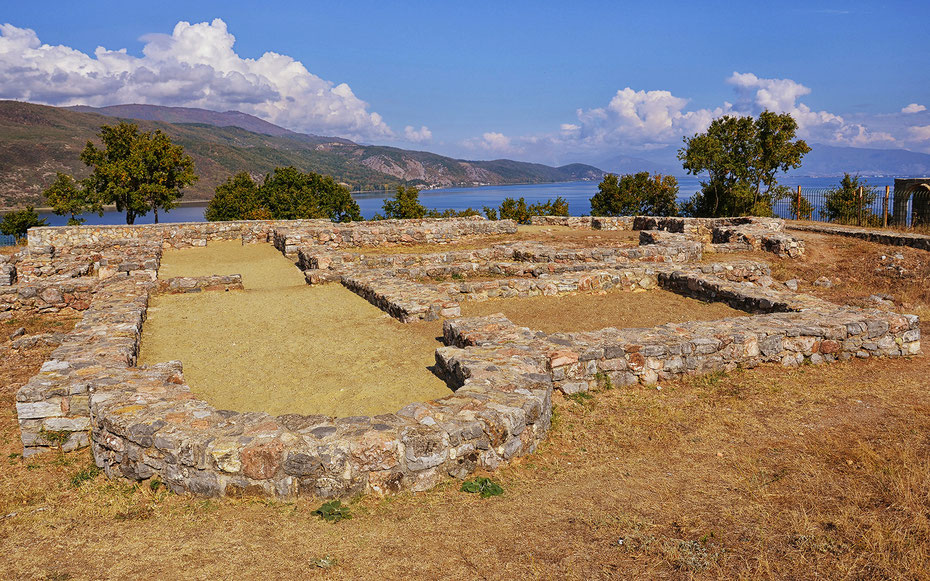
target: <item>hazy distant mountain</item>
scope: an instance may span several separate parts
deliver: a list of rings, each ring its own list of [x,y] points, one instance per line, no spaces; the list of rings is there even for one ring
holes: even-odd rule
[[[217,185],[235,173],[245,171],[259,177],[279,166],[292,165],[301,170],[327,174],[357,190],[390,189],[401,183],[430,187],[540,183],[581,180],[600,180],[604,172],[590,165],[574,164],[557,167],[508,160],[476,161],[460,160],[425,152],[378,146],[363,146],[345,139],[294,133],[251,116],[235,112],[219,113],[196,109],[130,105],[104,108],[107,116],[89,108],[71,109],[51,107],[14,101],[0,101],[0,207],[9,208],[44,204],[41,193],[54,179],[56,171],[66,172],[80,178],[89,172],[78,157],[88,139],[94,139],[101,125],[114,123],[114,117],[134,120],[145,131],[161,129],[193,157],[200,180],[184,192],[187,200],[210,199]]]
[[[792,172],[792,175],[818,177],[842,176],[844,172],[866,176],[922,177],[930,175],[930,155],[921,153],[898,149],[877,149],[842,147],[820,144],[811,144],[811,152],[804,157],[802,167]]]
[[[652,152],[653,160],[643,157],[620,155],[600,160],[597,165],[609,172],[617,174],[630,174],[645,171],[667,175],[681,176],[686,173],[682,168],[680,162],[676,162],[673,149],[670,157],[664,149],[658,152]]]
[[[803,158],[801,168],[791,171],[790,175],[797,177],[827,177],[842,176],[844,172],[866,176],[922,177],[930,175],[930,155],[899,149],[874,149],[834,146],[816,143],[811,143],[811,151]],[[635,157],[621,155],[599,161],[598,166],[615,173],[634,173],[640,171],[647,171],[680,176],[687,175],[676,155],[679,147],[675,146],[651,151]]]

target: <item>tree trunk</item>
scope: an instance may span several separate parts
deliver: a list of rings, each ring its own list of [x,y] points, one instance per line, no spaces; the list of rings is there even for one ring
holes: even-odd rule
[[[154,223],[157,224],[159,223],[158,214],[158,207],[156,206],[153,207],[154,213]]]
[[[127,225],[133,225],[136,217],[135,212],[132,211],[127,209],[126,220]]]

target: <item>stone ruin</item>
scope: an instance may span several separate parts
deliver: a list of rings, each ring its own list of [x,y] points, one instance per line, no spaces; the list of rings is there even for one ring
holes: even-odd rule
[[[67,451],[91,445],[95,462],[111,477],[143,480],[156,477],[176,492],[207,496],[254,494],[281,497],[306,494],[327,497],[428,489],[449,476],[462,478],[478,468],[492,470],[516,456],[532,453],[550,428],[553,389],[568,394],[590,390],[606,376],[616,385],[648,384],[689,375],[774,362],[786,366],[823,364],[855,357],[906,356],[920,352],[919,320],[916,316],[842,306],[793,291],[772,279],[767,264],[750,261],[704,261],[705,256],[755,249],[790,258],[803,255],[804,243],[784,233],[784,222],[775,219],[589,218],[541,217],[533,223],[585,228],[640,230],[639,246],[609,245],[593,248],[526,242],[492,244],[483,249],[442,251],[442,243],[517,232],[515,223],[477,218],[337,224],[313,220],[42,228],[30,229],[28,249],[1,263],[0,313],[78,311],[84,315],[72,332],[48,339],[60,343],[35,376],[17,392],[16,405],[25,456],[60,447]],[[343,418],[219,410],[193,395],[184,381],[180,361],[140,367],[135,364],[150,295],[161,292],[205,292],[241,288],[241,279],[227,274],[162,280],[157,277],[162,250],[231,239],[273,244],[304,270],[308,284],[341,283],[402,322],[446,318],[436,361],[455,393],[434,401],[409,404],[394,414]],[[630,329],[550,334],[517,326],[502,316],[458,318],[462,301],[611,290],[644,291],[660,288],[705,300],[722,301],[754,316]],[[437,244],[435,253],[365,254],[370,246]]]

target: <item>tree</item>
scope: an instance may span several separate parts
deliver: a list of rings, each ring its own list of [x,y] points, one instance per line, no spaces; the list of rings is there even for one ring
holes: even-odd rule
[[[500,220],[511,219],[520,224],[530,224],[532,216],[569,216],[568,202],[560,196],[554,200],[550,199],[543,203],[527,204],[524,197],[517,199],[509,198],[504,199],[497,210],[485,207],[485,212],[489,219],[497,219],[498,214]]]
[[[29,228],[48,225],[46,219],[40,218],[38,214],[32,206],[28,206],[23,210],[11,212],[5,215],[0,223],[0,233],[7,235],[12,235],[18,239],[26,236],[27,232]]]
[[[205,212],[205,219],[209,221],[222,221],[264,219],[271,218],[270,212],[261,206],[259,195],[259,187],[247,172],[241,172],[229,178],[224,183],[217,186],[214,196],[209,203]]]
[[[102,214],[102,208],[93,195],[90,195],[86,188],[79,184],[69,175],[58,172],[54,183],[42,193],[53,209],[54,213],[61,216],[69,215],[68,225],[82,225],[86,220],[77,218],[77,215],[92,211]]]
[[[850,224],[858,222],[860,207],[862,210],[862,225],[878,225],[878,216],[872,212],[871,207],[878,194],[877,189],[868,185],[864,179],[845,173],[838,188],[834,188],[826,193],[825,207],[820,210],[822,216],[830,221]],[[859,193],[859,187],[863,187],[863,195],[860,202]]]
[[[170,209],[176,206],[176,202],[182,195],[181,189],[197,181],[192,159],[183,153],[183,147],[171,143],[170,138],[160,131],[149,133],[140,132],[136,124],[121,122],[114,126],[102,126],[99,136],[104,147],[101,151],[89,140],[81,154],[82,162],[94,168],[86,181],[87,191],[95,193],[100,204],[115,204],[119,212],[126,212],[126,224],[133,224],[136,218],[153,209],[157,223],[159,208]]]
[[[789,194],[788,189],[777,185],[777,173],[800,167],[802,157],[811,150],[803,140],[794,140],[798,124],[788,113],[778,114],[766,110],[757,118],[724,116],[714,120],[706,132],[684,139],[686,146],[678,151],[678,157],[689,174],[707,172],[708,178],[702,185],[702,191],[696,194],[683,207],[684,212],[693,216],[771,215],[773,201]]]
[[[659,174],[651,175],[647,172],[639,172],[635,174],[626,174],[619,178],[613,174],[606,174],[598,187],[598,191],[590,200],[593,216],[631,216],[635,215],[668,216],[677,214],[677,204],[678,186],[676,178]]]
[[[385,200],[383,204],[384,217],[388,219],[413,219],[422,218],[427,214],[427,210],[419,201],[417,188],[400,186],[397,187],[396,193],[393,199]]]
[[[293,167],[279,167],[266,176],[259,190],[259,201],[261,206],[267,209],[272,219],[281,220],[327,218],[335,222],[361,220],[360,208],[352,198],[348,188],[338,183],[331,177],[311,172],[303,173]]]

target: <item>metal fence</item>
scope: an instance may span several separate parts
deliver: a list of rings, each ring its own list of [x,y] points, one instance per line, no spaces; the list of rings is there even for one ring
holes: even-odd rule
[[[0,246],[12,246],[16,244],[16,238],[11,235],[4,235],[0,234]]]
[[[930,190],[920,189],[895,191],[889,185],[882,188],[865,186],[852,191],[830,188],[803,188],[799,185],[791,195],[776,200],[772,207],[775,216],[788,219],[820,221],[867,227],[930,228]]]

